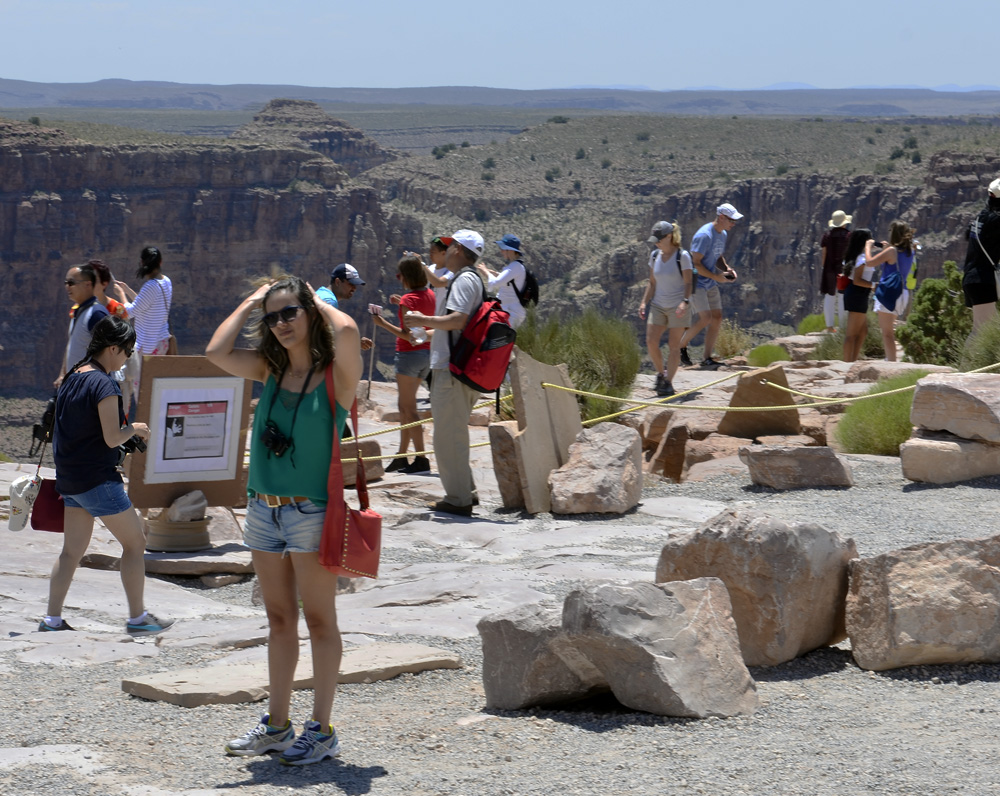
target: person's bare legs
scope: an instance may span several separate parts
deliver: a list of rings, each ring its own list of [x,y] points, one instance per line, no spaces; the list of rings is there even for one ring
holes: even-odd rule
[[[974,305],[972,305],[973,320],[972,335],[976,334],[982,325],[991,319],[996,316],[996,302]]]
[[[419,418],[417,407],[417,392],[422,380],[419,378],[396,373],[397,391],[397,404],[400,415],[400,421],[402,425],[417,422]],[[423,450],[423,429],[421,425],[401,431],[399,453],[406,453],[411,443],[414,447],[414,451],[418,453]]]
[[[715,344],[721,327],[723,315],[721,309],[710,309],[710,316],[706,332],[703,359],[711,359]]]
[[[853,362],[857,360],[859,354],[864,340],[867,321],[866,313],[849,312],[843,350],[844,362]]]
[[[833,333],[835,330],[835,314],[837,294],[828,295],[824,294],[823,301],[823,308],[825,324],[827,333]]]
[[[896,317],[895,313],[878,312],[877,317],[882,337],[886,360],[892,362],[896,362],[896,341],[894,328]]]
[[[667,365],[667,372],[668,380],[672,383],[676,372],[680,365],[681,345],[686,329],[682,327],[669,328],[668,345],[669,345]]]
[[[66,507],[64,515],[64,529],[62,550],[53,567],[50,579],[47,616],[61,616],[66,596],[77,568],[89,545],[93,529],[93,518],[85,509],[74,507]]]
[[[321,565],[317,553],[290,553],[310,639],[314,678],[313,714],[312,719],[320,723],[324,733],[331,722],[332,707],[338,680],[343,648],[341,635],[338,627],[335,602],[338,576]]]
[[[666,326],[647,324],[646,329],[646,342],[647,348],[654,370],[657,375],[662,374],[664,370],[664,365],[660,347],[660,343],[663,333],[667,330]],[[679,361],[679,351],[678,353],[678,363]]]
[[[269,697],[268,707],[269,719],[272,726],[284,726],[289,719],[292,684],[299,655],[298,628],[299,613],[295,571],[291,559],[279,553],[271,553],[253,550],[252,557],[255,572],[259,581],[269,626],[268,645]]]
[[[686,348],[695,337],[704,329],[708,326],[711,320],[710,312],[703,312],[696,315],[694,324],[686,330],[680,347]]]
[[[125,591],[129,609],[129,617],[138,617],[144,613],[145,562],[144,557],[146,540],[144,536],[140,519],[135,509],[131,507],[125,511],[115,515],[100,518],[122,547],[122,554],[120,562],[120,576]]]

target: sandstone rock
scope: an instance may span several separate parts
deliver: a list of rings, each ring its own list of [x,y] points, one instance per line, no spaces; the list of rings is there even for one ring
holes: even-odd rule
[[[855,660],[861,668],[878,671],[906,666],[1000,661],[1000,635],[996,632],[1000,621],[1000,537],[976,540],[959,539],[954,541],[916,545],[872,558],[855,560],[850,565],[850,586],[847,598],[847,627]]]
[[[844,614],[848,561],[858,555],[853,539],[842,540],[839,535],[814,524],[790,524],[757,512],[728,510],[705,522],[698,530],[669,541],[662,549],[656,571],[657,583],[719,577],[728,589],[744,660],[749,665],[770,666],[785,662],[821,646],[837,643],[845,637]]]
[[[810,447],[818,445],[813,437],[805,435],[773,435],[771,436],[762,436],[757,439],[757,443],[762,446],[776,447]]]
[[[489,429],[490,446],[494,470],[503,506],[507,508],[523,508],[525,504],[521,484],[521,478],[518,470],[514,439],[518,430],[517,421],[503,421],[490,424]]]
[[[752,483],[777,489],[790,489],[829,486],[853,487],[852,472],[848,461],[828,447],[801,447],[753,445],[742,448],[739,453],[741,460],[748,466]]]
[[[726,475],[747,477],[747,466],[740,460],[739,455],[735,455],[694,464],[685,473],[684,480],[698,482],[710,481],[719,476]]]
[[[1000,474],[1000,446],[985,442],[959,438],[946,433],[919,432],[900,446],[900,457],[903,476],[912,481],[941,484],[963,481],[986,476]]]
[[[748,444],[749,440],[743,438],[731,437],[719,434],[713,434],[702,440],[688,440],[684,450],[684,466],[685,474],[694,464],[737,455],[740,449]]]
[[[646,472],[657,474],[676,482],[680,482],[685,466],[686,446],[689,439],[689,431],[687,425],[683,422],[678,422],[676,418],[672,418],[669,422],[666,430],[662,435],[656,448],[652,453],[647,455],[644,467]]]
[[[827,417],[815,410],[800,410],[800,422],[802,431],[801,433],[812,438],[817,446],[826,446],[828,443],[827,430]]]
[[[823,333],[812,333],[814,334],[795,335],[773,339],[772,343],[782,346],[789,354],[790,359],[795,362],[801,362],[808,361],[811,357],[816,348],[822,340]]]
[[[244,578],[244,575],[234,574],[210,574],[210,575],[201,575],[200,580],[207,588],[217,588],[242,582]]]
[[[562,607],[556,602],[519,606],[504,612],[483,617],[477,625],[482,641],[483,657],[483,680],[487,709],[517,710],[532,706],[567,702],[609,689],[603,677],[582,655],[574,652],[571,645],[566,645],[562,652],[573,664],[572,668],[554,651],[553,642],[564,635],[562,629]]]
[[[643,449],[655,449],[668,429],[675,410],[669,409],[648,409],[641,414],[641,423],[638,429],[643,439]]]
[[[599,584],[571,592],[566,599],[563,612],[563,628],[574,647],[601,672],[618,701],[631,708],[661,715],[697,718],[752,714],[758,705],[756,686],[742,659],[728,595],[722,582],[711,577],[679,583]]]
[[[382,459],[372,457],[380,457],[382,454],[380,445],[377,439],[363,439],[358,442],[361,457],[368,460],[364,461],[365,475],[367,482],[382,478],[385,473]],[[357,477],[355,460],[356,450],[354,441],[345,442],[341,441],[341,456],[345,487],[354,486]]]
[[[569,461],[549,475],[552,512],[562,514],[597,513],[623,513],[634,507],[640,500],[642,487],[642,465],[641,438],[636,431],[614,423],[606,422],[581,432],[574,444],[569,447]]]
[[[1000,443],[1000,374],[981,373],[977,374],[954,373],[950,374],[933,374],[920,380],[917,385],[911,410],[911,421],[914,425],[933,431],[946,431],[965,439]]]
[[[762,435],[799,434],[801,429],[797,408],[788,410],[755,412],[749,411],[727,412],[719,423],[718,432],[725,435],[753,439]],[[761,407],[790,405],[794,403],[793,396],[770,385],[788,386],[784,371],[780,363],[741,375],[739,379],[729,407]]]
[[[954,373],[954,367],[913,363],[897,361],[891,362],[880,360],[865,360],[854,363],[844,377],[845,383],[872,382],[915,371],[927,371],[933,373]]]
[[[176,670],[122,680],[122,690],[131,695],[191,708],[211,704],[230,704],[258,701],[267,697],[269,692],[267,664],[265,660]],[[389,679],[405,672],[416,672],[446,668],[450,669],[461,668],[461,659],[448,652],[416,644],[377,643],[344,652],[338,683],[367,683]],[[300,657],[292,687],[296,689],[311,688],[313,683],[313,666],[307,649]]]
[[[525,507],[532,514],[549,511],[551,507],[548,481],[550,473],[568,461],[569,449],[583,428],[576,396],[571,393],[561,390],[542,388],[542,382],[573,388],[566,365],[553,366],[538,362],[515,346],[509,372],[519,430],[515,437],[515,449]]]

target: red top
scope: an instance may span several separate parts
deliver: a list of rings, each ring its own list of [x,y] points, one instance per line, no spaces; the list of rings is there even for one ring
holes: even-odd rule
[[[436,305],[434,291],[428,287],[402,295],[398,311],[400,326],[405,329],[410,327],[404,322],[404,313],[408,311],[416,312],[430,316],[435,314]],[[430,341],[417,345],[413,345],[401,338],[397,337],[396,342],[396,351],[403,352],[430,349]]]

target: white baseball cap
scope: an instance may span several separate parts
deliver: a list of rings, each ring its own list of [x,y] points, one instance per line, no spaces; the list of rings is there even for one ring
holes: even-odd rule
[[[475,253],[477,257],[482,257],[484,250],[484,239],[480,234],[474,231],[466,229],[457,230],[451,237],[441,237],[441,241],[448,247],[452,242],[456,242]]]
[[[12,482],[10,488],[10,502],[9,531],[20,531],[24,529],[30,516],[33,505],[40,489],[40,480],[30,476],[20,476]]]
[[[739,213],[733,205],[728,203],[725,203],[717,207],[717,215],[721,215],[726,216],[735,221],[743,218],[743,214]]]
[[[1000,178],[997,178],[990,183],[989,188],[989,193],[992,197],[996,198],[1000,198]]]

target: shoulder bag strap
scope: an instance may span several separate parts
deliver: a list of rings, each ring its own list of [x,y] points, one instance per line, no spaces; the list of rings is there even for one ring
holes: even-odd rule
[[[469,272],[479,281],[482,291],[482,298],[480,306],[488,300],[488,296],[485,284],[472,266],[466,266],[456,273],[450,283],[447,291],[443,308],[444,312],[447,313],[447,301],[452,286],[464,272]],[[449,360],[453,352],[453,347],[451,331],[446,331],[448,341],[449,353]],[[475,311],[469,313],[467,318],[466,325],[470,322]],[[454,330],[461,332],[465,327],[461,330]]]
[[[333,376],[333,367],[332,362],[325,371],[325,379],[328,398],[334,419],[333,442],[330,470],[328,477],[328,502],[333,501],[334,495],[339,494],[341,502],[346,503],[343,496],[344,489],[340,442],[340,430],[337,426],[336,417],[338,404],[336,398]],[[356,398],[351,409],[351,414],[354,432],[356,472],[355,486],[362,510],[369,508],[369,501],[365,469],[360,453],[360,445],[357,438],[358,430],[357,401]]]
[[[165,309],[167,316],[168,334],[170,333],[169,322],[169,306],[166,301],[165,292],[159,280],[155,280],[161,292],[161,298],[164,304]]]
[[[994,268],[998,268],[998,263],[994,263],[992,258],[987,251],[981,240],[981,233],[982,225],[978,216],[973,224],[974,229],[973,230],[975,234],[977,242],[987,260]]]

